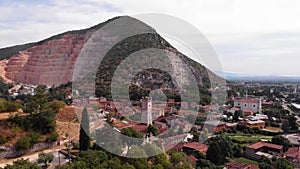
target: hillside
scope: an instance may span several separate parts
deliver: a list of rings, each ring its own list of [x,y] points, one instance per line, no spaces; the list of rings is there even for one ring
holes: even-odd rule
[[[74,65],[84,44],[89,40],[93,33],[109,22],[120,17],[116,17],[114,18],[87,29],[66,32],[35,43],[32,43],[0,49],[0,59],[9,59],[5,71],[5,77],[15,82],[34,84],[44,84],[50,86],[58,86],[61,84],[71,81]],[[179,52],[173,47],[150,27],[142,22],[126,16],[125,17],[129,18],[129,24],[135,24],[139,26],[149,28],[152,33],[141,34],[129,37],[119,42],[111,48],[104,58],[103,61],[99,67],[96,80],[96,92],[97,96],[103,96],[110,97],[110,83],[114,73],[119,64],[128,56],[135,52],[145,49],[153,48],[160,49],[171,52],[177,56],[172,61],[176,63],[179,58],[181,60],[187,65],[194,76],[200,89],[200,93],[204,96],[209,97],[210,93],[206,90],[210,87],[210,77],[217,81],[222,81],[223,79],[214,74],[203,66]],[[163,77],[167,77],[166,72],[158,72],[150,70],[153,73],[148,74],[147,81],[154,81],[149,84],[145,82],[137,83],[142,80],[137,77],[131,82],[134,84],[139,84],[138,87],[156,89],[165,84],[167,88],[177,88],[175,84],[171,84],[172,79],[166,79],[163,81],[157,80]],[[143,63],[143,59],[136,59],[135,63]],[[147,69],[141,73],[143,74],[147,73]],[[182,81],[186,79],[190,77],[183,77]],[[206,97],[204,100],[210,101]]]

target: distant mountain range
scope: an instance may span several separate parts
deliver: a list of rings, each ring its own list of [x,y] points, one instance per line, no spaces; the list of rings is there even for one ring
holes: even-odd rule
[[[221,77],[225,78],[226,80],[237,81],[271,81],[288,82],[300,82],[300,77],[291,76],[275,75],[272,74],[268,75],[258,75],[244,74],[240,73],[224,72],[217,72],[215,73]]]

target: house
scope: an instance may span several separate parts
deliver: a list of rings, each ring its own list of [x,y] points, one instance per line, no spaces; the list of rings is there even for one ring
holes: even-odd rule
[[[174,136],[167,137],[166,140],[165,138],[161,144],[162,145],[162,149],[165,151],[170,150],[180,150],[184,144],[184,143],[188,141],[189,138],[192,138],[192,135],[188,134],[183,134]]]
[[[251,144],[245,147],[245,155],[249,158],[256,160],[260,160],[261,155],[262,156],[266,156],[268,158],[272,158],[273,156],[277,156],[282,157],[283,155],[283,146],[275,144],[268,143],[266,142],[260,142],[262,141]]]
[[[252,164],[246,164],[235,162],[228,162],[223,169],[259,169],[258,167]]]
[[[300,167],[300,147],[292,147],[291,149],[290,147],[284,155],[286,159],[287,159],[294,164],[295,167]]]
[[[248,127],[252,128],[256,127],[261,128],[265,128],[265,121],[261,120],[246,120],[246,122],[245,122]]]
[[[238,99],[234,101],[234,107],[238,107],[239,108],[243,111],[246,110],[250,110],[254,113],[261,113],[261,100],[259,99]]]
[[[225,122],[221,122],[216,120],[209,120],[211,121],[206,121],[204,125],[204,128],[208,128],[206,129],[211,132],[213,131],[216,132],[220,132],[222,130],[227,128],[226,124]]]
[[[204,144],[197,142],[190,142],[192,143],[188,143],[184,144],[182,148],[183,152],[187,153],[189,155],[194,153],[194,151],[198,151],[204,154],[205,156],[207,149],[208,151],[208,146],[205,144]]]
[[[276,104],[274,102],[270,101],[268,102],[262,102],[262,107],[265,108],[269,108],[274,106]]]
[[[247,118],[254,121],[255,120],[261,120],[265,121],[268,120],[268,116],[266,115],[261,114],[257,114],[254,116],[250,116]]]

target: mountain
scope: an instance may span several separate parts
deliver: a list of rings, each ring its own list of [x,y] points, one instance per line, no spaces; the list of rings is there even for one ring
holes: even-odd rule
[[[217,73],[219,76],[225,78],[226,80],[235,81],[258,81],[281,82],[300,82],[300,77],[289,76],[277,75],[254,75],[244,74],[228,72],[224,72],[222,73]]]
[[[112,78],[114,73],[117,69],[118,65],[130,55],[140,50],[154,48],[173,53],[174,57],[171,58],[171,63],[172,61],[179,70],[182,65],[178,64],[178,60],[182,60],[187,66],[194,76],[197,82],[201,94],[208,98],[210,94],[207,89],[211,87],[210,79],[221,83],[225,80],[216,75],[197,62],[182,54],[173,47],[152,28],[139,20],[125,16],[114,18],[87,29],[66,32],[38,42],[21,45],[0,49],[0,59],[8,59],[5,70],[5,77],[17,83],[34,84],[44,84],[50,86],[56,86],[71,81],[74,66],[83,46],[95,32],[107,24],[117,19],[126,19],[127,25],[134,25],[138,28],[144,28],[150,30],[150,32],[136,35],[124,39],[113,46],[105,56],[96,76],[97,95],[108,96]],[[165,87],[174,88],[177,84],[171,84],[171,80],[166,72],[160,72],[156,70],[144,70],[131,81],[139,87],[155,89],[164,84],[170,85]],[[140,81],[147,74],[147,81],[152,80],[151,84]],[[140,59],[135,60],[136,63],[144,63],[140,56]],[[183,81],[191,77],[181,77]],[[164,80],[156,80],[158,79],[166,79]],[[161,64],[158,59],[158,64]],[[206,98],[207,102],[210,100]]]

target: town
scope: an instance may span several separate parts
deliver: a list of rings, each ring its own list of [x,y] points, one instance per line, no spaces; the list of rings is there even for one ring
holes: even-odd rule
[[[63,100],[54,98],[50,105],[57,110],[56,119],[61,118],[61,113],[72,108],[73,116],[73,124],[81,122],[81,130],[83,125],[83,120],[88,121],[88,144],[82,149],[82,132],[74,134],[62,133],[53,138],[53,131],[42,131],[38,133],[49,133],[45,142],[40,138],[27,147],[23,146],[26,141],[22,138],[14,144],[17,150],[12,151],[9,147],[14,141],[12,135],[5,135],[5,131],[1,136],[1,158],[14,158],[25,155],[29,152],[44,151],[52,147],[59,147],[54,156],[50,153],[50,160],[44,160],[46,166],[57,168],[71,166],[68,162],[75,166],[81,162],[76,159],[82,156],[82,151],[94,151],[98,149],[107,153],[118,152],[120,156],[135,156],[137,151],[142,151],[147,160],[147,155],[155,157],[161,153],[167,152],[166,158],[171,158],[172,165],[168,163],[169,167],[175,166],[189,168],[272,168],[295,168],[300,167],[299,158],[299,152],[300,137],[299,132],[300,90],[297,83],[259,82],[229,82],[227,89],[227,102],[222,105],[213,104],[202,105],[192,102],[178,102],[174,99],[156,100],[155,96],[144,97],[137,101],[131,101],[132,108],[128,107],[126,101],[113,102],[103,97],[91,97],[86,100],[73,98],[67,85],[63,86],[64,92],[60,93]],[[14,98],[17,102],[11,101],[10,104],[23,104],[21,99],[27,96],[34,97],[43,97],[44,93],[39,93],[40,86],[20,85],[7,90],[9,97]],[[24,113],[24,107],[17,107],[19,113],[9,113],[8,119],[1,118],[2,124],[6,122],[19,124],[18,117],[29,117],[30,115]],[[54,92],[59,94],[60,88],[49,87],[44,89],[47,95]],[[139,139],[134,141],[114,138],[119,134]],[[149,146],[156,147],[156,152],[150,152],[135,146]],[[82,105],[90,105],[78,115],[78,120],[76,120],[76,110]],[[30,132],[25,136],[35,140],[34,132]],[[39,154],[39,160],[48,154]],[[58,164],[57,153],[61,156]],[[135,167],[136,163],[129,163]],[[11,165],[1,166],[6,168]],[[111,136],[116,140],[110,140]],[[51,165],[52,160],[56,161]],[[140,153],[138,156],[144,157]]]

